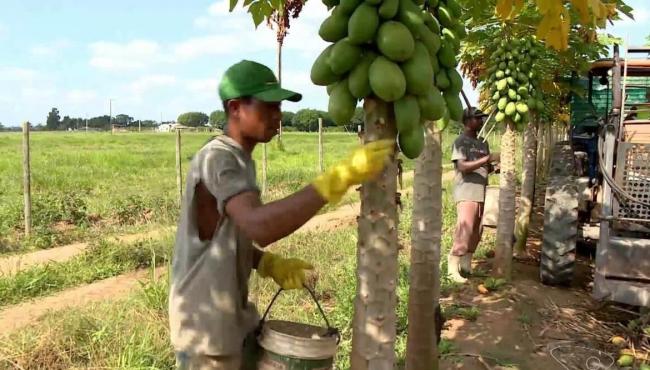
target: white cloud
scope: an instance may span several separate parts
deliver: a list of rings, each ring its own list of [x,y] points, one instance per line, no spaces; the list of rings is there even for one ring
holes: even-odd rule
[[[129,70],[142,69],[160,61],[161,59],[161,48],[157,42],[146,40],[133,40],[124,44],[102,41],[94,43],[90,45],[91,55],[90,64],[94,67],[106,70]]]
[[[129,90],[136,95],[141,95],[150,90],[158,88],[169,87],[175,85],[177,81],[176,77],[171,75],[157,74],[159,75],[149,75],[141,77],[129,84]]]
[[[198,95],[207,96],[214,96],[217,92],[219,80],[215,78],[208,78],[204,79],[200,79],[190,80],[185,83],[185,86],[187,90]]]
[[[49,87],[22,87],[20,91],[22,98],[26,99],[39,100],[46,100],[51,98],[56,95],[56,89]]]
[[[235,52],[239,47],[242,39],[234,37],[231,35],[211,35],[208,36],[192,38],[175,45],[172,47],[175,60],[187,60],[194,59],[201,56],[208,55],[212,55],[227,54]]]
[[[52,56],[57,54],[64,49],[68,48],[70,46],[70,42],[64,39],[60,39],[46,44],[42,44],[36,45],[30,49],[31,53],[36,56]]]
[[[74,89],[69,91],[66,95],[66,99],[69,103],[74,104],[85,104],[94,101],[97,97],[97,92],[93,90]]]
[[[9,81],[26,83],[33,82],[39,78],[39,72],[35,70],[31,69],[24,68],[18,67],[0,67],[0,80],[7,82]]]

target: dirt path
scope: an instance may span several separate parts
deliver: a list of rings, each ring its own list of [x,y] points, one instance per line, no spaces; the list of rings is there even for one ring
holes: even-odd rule
[[[6,257],[0,259],[0,276],[4,276],[13,275],[20,271],[35,265],[53,262],[64,262],[82,253],[88,247],[89,243],[76,243],[59,247]],[[140,240],[153,239],[173,229],[169,228],[158,229],[142,233],[124,235],[110,238],[108,240],[124,243],[130,243]]]
[[[528,245],[528,249],[532,257],[528,259],[516,260],[513,264],[512,283],[499,291],[486,295],[479,294],[477,288],[486,278],[472,278],[470,284],[440,300],[444,308],[453,305],[478,308],[479,314],[474,322],[460,317],[448,319],[442,337],[453,341],[455,354],[443,356],[440,369],[494,370],[499,369],[517,369],[522,370],[609,369],[608,365],[617,358],[617,349],[607,342],[612,335],[617,334],[616,322],[630,318],[610,307],[602,307],[590,297],[591,263],[586,257],[579,257],[575,280],[571,288],[559,288],[542,285],[539,281],[539,262],[538,258],[543,218],[542,199],[538,197]],[[490,271],[491,259],[479,264],[478,269]],[[602,363],[603,367],[589,367],[587,363],[596,359]],[[495,232],[489,229],[485,232]]]
[[[56,311],[66,308],[79,306],[108,299],[119,299],[128,296],[134,288],[139,287],[138,282],[147,277],[148,270],[140,270],[100,281],[83,286],[68,289],[51,296],[45,297],[8,307],[0,311],[0,337],[38,320],[41,316],[49,311]],[[337,210],[316,216],[300,228],[297,232],[313,232],[331,230],[355,224],[361,204],[357,202],[352,204],[340,206]],[[52,261],[62,262],[82,252],[86,245],[82,243],[72,245],[33,253],[10,262],[0,261],[1,266],[14,266],[15,270],[40,263],[46,263]],[[153,238],[165,231],[161,229],[141,234],[135,234],[121,237],[117,239],[126,242],[147,238]],[[443,181],[448,181],[454,176],[452,171],[443,174]],[[409,195],[413,189],[409,187],[402,192],[403,196]],[[404,174],[404,179],[412,178],[412,171]],[[156,269],[156,274],[164,273],[164,267]]]

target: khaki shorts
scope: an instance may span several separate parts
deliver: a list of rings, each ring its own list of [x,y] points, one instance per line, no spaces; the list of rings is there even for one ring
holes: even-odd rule
[[[452,255],[458,256],[462,256],[468,253],[474,253],[481,238],[482,230],[482,224],[481,222],[484,208],[482,202],[466,201],[459,201],[457,204],[457,222],[452,250]]]

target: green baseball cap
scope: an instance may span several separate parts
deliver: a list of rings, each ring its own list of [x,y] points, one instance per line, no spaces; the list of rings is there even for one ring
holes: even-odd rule
[[[278,102],[286,100],[294,102],[298,102],[302,99],[302,95],[292,91],[281,88],[279,83],[273,72],[269,68],[262,64],[248,60],[243,60],[228,68],[224,74],[219,85],[219,95],[222,101],[244,97],[251,97],[266,102]]]

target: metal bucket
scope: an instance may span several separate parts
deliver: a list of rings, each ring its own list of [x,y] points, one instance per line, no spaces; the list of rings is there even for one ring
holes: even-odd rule
[[[261,357],[257,365],[259,370],[329,370],[334,368],[334,359],[340,338],[338,330],[331,326],[314,294],[309,288],[305,287],[313,298],[326,324],[326,328],[306,324],[275,320],[265,321],[271,307],[282,290],[278,291],[269,305],[261,321],[259,334],[257,339],[262,351]]]

